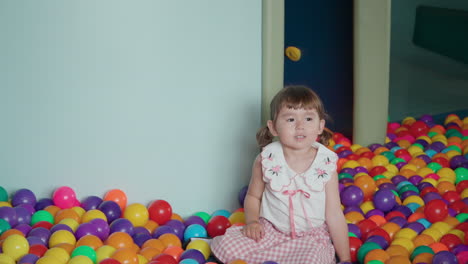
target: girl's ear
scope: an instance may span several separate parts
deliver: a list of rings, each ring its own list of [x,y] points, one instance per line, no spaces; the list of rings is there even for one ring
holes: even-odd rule
[[[268,120],[267,122],[267,126],[271,134],[276,137],[277,135],[278,137],[278,134],[275,128],[274,129],[274,124],[272,120]]]
[[[325,127],[325,123],[326,123],[324,119],[322,119],[320,120],[319,129],[319,135],[322,134]]]

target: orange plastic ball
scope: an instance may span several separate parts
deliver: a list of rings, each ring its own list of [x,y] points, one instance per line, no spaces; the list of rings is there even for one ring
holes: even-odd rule
[[[124,248],[131,248],[134,243],[132,238],[128,233],[122,232],[115,232],[111,234],[110,234],[106,241],[105,242],[106,245],[109,245],[117,249]]]
[[[119,248],[113,253],[111,258],[112,258],[118,261],[122,264],[137,264],[139,263],[137,254],[132,249],[128,248]]]
[[[103,198],[104,201],[113,201],[117,203],[123,212],[127,204],[127,198],[126,193],[119,189],[112,189],[105,194]]]
[[[181,241],[177,235],[170,233],[165,233],[160,236],[159,239],[166,247],[176,246],[181,247],[182,245]]]
[[[76,247],[83,246],[88,246],[96,250],[100,247],[103,246],[103,241],[102,243],[101,239],[94,235],[86,235],[82,237],[76,242]]]

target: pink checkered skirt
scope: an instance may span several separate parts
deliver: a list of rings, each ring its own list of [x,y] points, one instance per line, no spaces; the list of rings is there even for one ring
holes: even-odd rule
[[[335,263],[335,251],[330,239],[326,224],[321,227],[317,227],[310,231],[303,233],[299,233],[295,239],[292,239],[290,235],[276,229],[268,220],[261,218],[260,222],[263,226],[265,233],[263,239],[257,242],[243,235],[241,231],[243,226],[234,226],[227,229],[225,235],[215,237],[211,244],[212,252],[218,259],[224,263],[228,263],[236,259],[241,259],[245,261],[249,264],[261,264],[266,261],[274,261],[280,264],[328,264]]]

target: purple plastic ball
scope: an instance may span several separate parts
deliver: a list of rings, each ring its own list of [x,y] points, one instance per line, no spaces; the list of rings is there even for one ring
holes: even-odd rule
[[[407,220],[404,218],[400,216],[395,216],[397,217],[393,217],[388,221],[391,222],[398,224],[401,228],[402,227],[407,223]]]
[[[42,227],[37,227],[33,229],[28,233],[28,237],[37,237],[41,239],[45,245],[47,245],[49,238],[51,234],[50,230],[47,229]]]
[[[388,241],[387,243],[386,239],[379,235],[374,235],[367,238],[366,243],[369,242],[373,242],[377,244],[383,249],[385,250],[388,246]]]
[[[52,234],[56,232],[56,231],[63,230],[70,231],[68,232],[74,233],[74,232],[71,227],[65,224],[57,224],[53,226],[52,226],[50,230]]]
[[[205,258],[203,254],[198,250],[194,249],[187,249],[189,250],[185,250],[180,256],[180,260],[187,259],[192,259],[196,260],[199,264],[201,264],[205,263]]]
[[[242,187],[238,194],[238,200],[240,207],[244,207],[244,201],[248,190],[248,186],[243,186],[245,187]]]
[[[368,147],[373,153],[377,148],[382,147],[382,145],[377,143],[375,143],[368,146]]]
[[[364,173],[368,174],[369,173],[368,170],[364,167],[359,166],[355,168],[356,173]]]
[[[353,176],[357,173],[356,172],[353,168],[344,168],[339,172],[342,173],[347,173],[351,175],[352,176]]]
[[[427,187],[434,187],[431,183],[427,182],[423,182],[417,185],[417,186],[420,191]]]
[[[419,196],[419,193],[415,191],[411,190],[407,190],[409,191],[406,191],[402,193],[401,192],[400,198],[401,200],[405,200],[407,197],[414,196]]]
[[[389,212],[396,204],[396,197],[394,193],[391,190],[387,189],[381,189],[376,192],[375,192],[373,200],[375,208],[380,210],[384,212]]]
[[[439,193],[433,192],[429,192],[425,194],[424,193],[423,199],[425,204],[426,204],[430,201],[433,200],[437,200],[442,199],[442,197]]]
[[[16,213],[17,221],[17,225],[22,224],[30,224],[32,215],[29,210],[24,207],[20,206],[16,206],[18,207],[14,207],[14,209]]]
[[[146,233],[137,233],[132,236],[134,243],[138,245],[140,247],[148,240],[152,238],[152,236],[150,234]]]
[[[344,215],[345,214],[349,212],[353,212],[352,211],[361,213],[362,215],[363,213],[362,209],[358,206],[347,206],[349,207],[345,207],[345,209],[343,211]]]
[[[360,228],[355,224],[350,223],[346,224],[348,225],[348,231],[356,235],[356,237],[360,238],[361,237],[361,233]]]
[[[116,220],[119,219],[122,213],[122,211],[120,207],[116,202],[112,201],[104,201],[98,206],[98,210],[102,211],[106,216],[107,218],[108,223],[112,223]]]
[[[36,211],[43,210],[47,207],[54,204],[53,200],[50,198],[43,198],[36,202],[36,203],[34,207]]]
[[[48,243],[44,241],[44,240],[37,236],[29,236],[25,239],[27,239],[28,243],[30,246],[37,245],[41,245],[48,246]]]
[[[206,224],[204,220],[201,217],[194,215],[190,216],[184,221],[185,228],[186,227],[193,224],[198,224],[206,228]]]
[[[173,233],[171,234],[177,235],[174,230],[171,226],[162,225],[162,226],[157,227],[153,232],[152,237],[154,238],[158,238],[162,235],[168,233]]]
[[[87,223],[83,223],[79,225],[75,232],[75,236],[77,240],[87,235],[96,235],[96,229],[94,225],[92,223],[88,222]]]
[[[81,207],[87,211],[91,210],[98,209],[99,206],[103,201],[100,197],[96,196],[89,196],[87,197],[81,201]]]
[[[17,264],[25,264],[36,263],[39,258],[40,257],[34,254],[27,254],[23,256],[18,260]]]
[[[397,205],[391,210],[398,211],[404,214],[407,219],[413,212],[406,206],[402,205],[401,205]]]
[[[2,219],[8,222],[12,228],[13,227],[16,226],[17,222],[17,217],[15,209],[11,207],[7,206],[2,206],[4,207],[0,207],[0,219]]]
[[[340,193],[341,203],[345,206],[358,206],[363,202],[364,196],[363,192],[362,191],[359,187],[352,185],[345,187],[345,189]]]
[[[32,230],[32,227],[28,224],[19,224],[14,228],[20,231],[21,231],[26,237],[31,230]]]
[[[166,226],[168,226],[172,227],[175,233],[179,238],[181,240],[183,240],[185,228],[186,228],[184,224],[180,221],[175,219],[172,219],[165,223]]]
[[[110,232],[110,228],[108,223],[104,219],[98,218],[94,218],[96,219],[92,219],[89,223],[91,223],[94,227],[96,231],[95,235],[103,241],[105,241],[108,237]]]
[[[413,185],[417,186],[423,179],[424,178],[419,175],[414,175],[412,176],[408,179]]]
[[[385,216],[384,212],[378,209],[373,209],[369,210],[365,215],[365,218],[369,218],[371,216],[375,215],[379,215],[383,217]]]
[[[405,228],[409,228],[416,232],[418,234],[420,234],[423,230],[424,232],[425,228],[424,225],[420,223],[415,221],[416,222],[407,223],[405,226]]]
[[[379,189],[388,189],[396,191],[396,186],[392,183],[387,182],[383,183],[379,185]]]
[[[401,175],[395,175],[395,176],[391,178],[392,183],[396,185],[400,184],[399,183],[407,180],[407,178]]]
[[[119,232],[123,232],[128,233],[131,237],[134,233],[134,227],[130,220],[129,220],[125,218],[120,218],[115,220],[109,225],[110,231],[110,233]]]
[[[456,256],[452,253],[448,251],[440,251],[433,255],[432,263],[451,264],[458,264],[458,261]]]
[[[27,189],[18,189],[13,195],[11,201],[12,206],[15,207],[21,204],[29,204],[33,206],[35,205],[37,200],[35,195],[31,190]]]

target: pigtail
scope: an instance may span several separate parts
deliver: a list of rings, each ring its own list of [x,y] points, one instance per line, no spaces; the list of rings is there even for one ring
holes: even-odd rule
[[[321,135],[320,135],[318,140],[319,142],[320,143],[328,147],[329,141],[332,137],[333,136],[333,132],[329,129],[328,128],[324,128],[324,129]]]
[[[273,136],[269,130],[270,129],[266,126],[265,126],[261,128],[260,128],[257,133],[256,135],[257,143],[260,148],[261,149],[269,144],[273,142]]]

